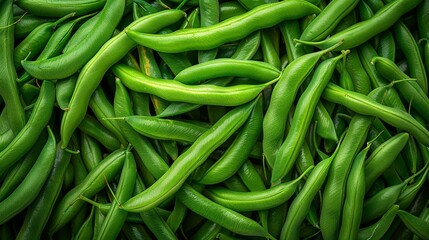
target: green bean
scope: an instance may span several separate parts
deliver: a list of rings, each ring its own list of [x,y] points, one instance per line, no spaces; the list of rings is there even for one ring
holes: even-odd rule
[[[44,60],[38,61],[22,61],[22,65],[26,71],[30,73],[33,76],[40,79],[60,79],[68,77],[75,73],[86,64],[86,62],[92,58],[103,45],[104,43],[108,41],[119,22],[124,11],[125,4],[125,0],[119,1],[107,0],[102,11],[92,18],[97,18],[91,33],[86,36],[82,41],[85,44],[80,44],[78,49],[69,50],[58,56]]]
[[[1,27],[0,32],[0,47],[3,52],[0,59],[0,94],[6,106],[8,121],[14,135],[17,135],[20,130],[24,127],[26,121],[25,119],[24,110],[20,100],[18,88],[15,81],[17,77],[16,69],[14,69],[14,28],[10,27],[3,28],[13,23],[13,14],[12,10],[13,0],[2,1],[0,5],[0,23]]]
[[[213,85],[186,85],[177,81],[151,78],[142,74],[135,70],[123,65],[117,64],[111,68],[116,76],[131,90],[153,94],[170,101],[177,101],[198,104],[229,106],[236,106],[247,102],[254,98],[268,85],[272,84],[272,82],[255,85],[239,85],[227,87],[221,87]]]
[[[151,174],[157,179],[161,177],[168,169],[168,165],[159,155],[155,150],[152,145],[147,139],[140,135],[130,127],[124,122],[123,123],[119,122],[120,129],[124,134],[126,138],[134,147],[136,151],[140,157],[143,163],[148,169]],[[116,117],[123,117],[132,115],[133,111],[131,107],[130,97],[128,95],[127,90],[117,78],[116,83],[116,87],[114,103],[114,109]]]
[[[94,138],[109,150],[113,151],[114,150],[119,148],[121,144],[112,133],[103,126],[93,117],[89,115],[87,115],[79,125],[79,129],[86,134]],[[64,148],[67,146],[63,146]]]
[[[354,92],[348,91],[339,87],[332,83],[329,83],[325,89],[322,97],[329,101],[341,104],[354,111],[361,114],[378,117],[384,121],[399,129],[407,131],[426,146],[429,146],[429,131],[418,122],[409,114],[400,110],[382,105],[376,102],[365,95]]]
[[[278,77],[280,73],[277,69],[270,65],[266,63],[252,60],[242,60],[230,59],[227,58],[223,59],[217,59],[204,62],[185,69],[176,75],[175,80],[187,84],[194,84],[200,81],[220,77],[226,77],[230,76],[239,77],[246,77],[262,82],[268,82]]]
[[[378,221],[371,225],[364,228],[359,229],[358,235],[357,239],[361,240],[365,240],[372,239],[377,240],[382,238],[394,221],[399,209],[399,205],[394,205],[389,208],[389,209]]]
[[[219,5],[219,9],[220,13],[219,17],[219,21],[222,21],[231,17],[246,13],[246,10],[239,2],[235,1],[227,1],[225,2],[221,2]]]
[[[405,146],[409,138],[409,133],[399,133],[385,142],[375,149],[365,162],[365,191],[368,191],[375,180],[386,171],[388,167],[392,165],[395,160]]]
[[[229,18],[217,24],[204,28],[184,29],[172,33],[159,35],[140,33],[127,28],[126,32],[128,36],[140,44],[161,52],[177,53],[192,50],[205,50],[217,47],[225,43],[241,39],[254,31],[271,27],[285,20],[295,19],[321,11],[312,4],[305,1],[292,0],[266,4],[257,7],[239,16]]]
[[[263,59],[263,61],[267,63],[276,69],[281,69],[281,64],[279,54],[277,49],[269,35],[271,30],[272,31],[276,29],[275,28],[271,28],[269,29],[265,29],[261,30],[261,44]]]
[[[93,226],[94,224],[94,218],[95,206],[92,206],[91,210],[89,215],[76,234],[75,233],[74,239],[78,240],[91,239],[92,239],[94,232]]]
[[[315,119],[313,121],[317,123],[316,129],[316,133],[322,138],[336,142],[338,141],[337,133],[336,133],[334,124],[331,117],[330,116],[325,107],[321,101],[318,101],[315,111],[313,119]]]
[[[295,38],[299,38],[301,35],[301,31],[298,20],[288,20],[290,21],[285,21],[279,24],[279,25],[283,38],[285,44],[287,57],[289,62],[293,61],[299,57],[303,56],[305,53],[303,46],[301,45],[296,46],[294,40]]]
[[[200,18],[200,27],[208,27],[213,25],[217,23],[219,23],[220,19],[220,5],[219,1],[215,0],[199,0]],[[218,48],[214,48],[209,50],[203,51],[198,51],[198,62],[201,63],[215,59],[218,52]]]
[[[313,167],[310,167],[299,177],[289,182],[282,183],[268,189],[264,190],[248,192],[238,192],[230,190],[220,187],[213,187],[204,192],[207,196],[215,202],[232,210],[240,212],[252,211],[261,210],[267,210],[280,205],[289,199],[293,194],[296,188],[298,183]]]
[[[214,239],[217,235],[222,229],[222,227],[218,224],[208,220],[191,236],[191,240],[211,239]]]
[[[71,155],[60,148],[60,144],[57,143],[55,159],[52,169],[50,172],[47,180],[37,197],[32,204],[28,206],[27,214],[26,215],[21,228],[17,236],[17,239],[25,239],[40,238],[54,206],[54,204],[60,193],[62,187],[64,175],[71,158]]]
[[[409,229],[415,234],[421,238],[424,239],[428,239],[429,237],[429,222],[428,222],[413,215],[403,210],[398,210],[398,215],[402,221],[407,227]]]
[[[186,184],[178,191],[177,196],[182,203],[186,205],[189,209],[206,218],[209,220],[214,222],[231,231],[242,235],[259,236],[265,237],[270,239],[274,239],[264,228],[254,221],[228,208],[222,206],[211,201],[190,186]]]
[[[179,201],[178,202],[177,197],[175,200],[174,207],[171,213],[168,217],[166,221],[167,224],[169,225],[173,232],[175,232],[179,229],[181,224],[182,224],[187,212],[187,207]]]
[[[378,47],[377,52],[380,57],[384,57],[389,59],[389,60],[393,61],[395,60],[396,52],[396,44],[392,33],[388,31],[385,32],[380,34],[379,46]]]
[[[278,150],[282,144],[282,141],[286,126],[286,121],[287,115],[294,100],[299,87],[307,76],[308,76],[322,56],[328,52],[324,51],[320,51],[304,55],[296,59],[283,70],[280,76],[279,81],[274,87],[271,95],[270,104],[264,117],[263,128],[263,145],[264,155],[268,163],[272,167],[274,164]]]
[[[343,18],[353,10],[359,1],[354,0],[350,1],[344,1],[339,0],[335,1],[331,1],[323,10],[304,30],[300,38],[301,40],[308,41],[318,41],[323,39],[329,35]]]
[[[351,49],[350,54],[346,56],[346,58],[345,67],[350,74],[353,83],[354,91],[365,94],[368,94],[371,90],[371,84],[370,79],[368,74],[364,68],[360,59],[359,56],[357,49]],[[350,90],[352,89],[347,89]]]
[[[227,139],[244,123],[250,114],[254,106],[254,102],[252,102],[233,109],[229,112],[194,142],[189,149],[184,152],[177,158],[164,175],[161,176],[156,182],[143,192],[135,196],[123,204],[122,209],[133,212],[140,212],[154,207],[174,194],[179,189],[194,170],[203,163],[214,150]]]
[[[103,159],[87,176],[80,184],[69,190],[57,204],[55,209],[53,211],[47,226],[47,232],[51,235],[69,222],[79,211],[84,204],[84,202],[79,200],[79,196],[82,195],[87,197],[91,197],[105,187],[105,179],[110,180],[116,176],[124,162],[125,155],[125,151],[118,149]]]
[[[61,17],[71,12],[76,12],[77,15],[82,15],[96,11],[103,7],[106,1],[107,0],[80,0],[71,2],[62,0],[46,0],[40,1],[22,0],[18,0],[17,3],[19,7],[33,14],[40,16],[57,17]]]
[[[387,84],[386,80],[382,78],[378,72],[376,70],[373,64],[371,64],[372,59],[377,56],[377,52],[376,51],[372,46],[371,44],[367,43],[365,43],[358,47],[359,56],[361,60],[362,64],[367,72],[369,77],[370,77],[371,83],[373,87],[374,88],[386,85]]]
[[[0,173],[4,172],[24,155],[28,152],[37,140],[43,130],[47,124],[50,118],[53,111],[54,98],[55,92],[54,84],[51,82],[43,82],[40,92],[39,96],[34,106],[34,108],[29,120],[27,122],[24,127],[13,140],[5,149],[0,152]]]
[[[214,184],[222,182],[236,173],[250,155],[251,150],[256,143],[257,139],[261,133],[261,129],[263,116],[262,101],[259,100],[256,104],[255,108],[250,115],[248,120],[244,124],[236,138],[219,160],[218,160],[203,174],[202,178],[198,180],[199,183],[204,184]]]
[[[40,17],[33,14],[26,14],[25,16],[21,15],[22,16],[14,16],[14,19],[16,23],[15,26],[15,32],[14,34],[15,38],[20,40],[26,37],[32,31],[37,27],[42,24],[48,22],[53,22],[57,20],[57,18],[45,17]]]
[[[294,199],[291,204],[287,213],[286,221],[284,223],[281,233],[281,239],[299,239],[299,230],[306,216],[310,210],[311,203],[320,189],[324,183],[328,173],[332,161],[335,157],[337,153],[338,147],[337,150],[329,157],[323,160],[317,164],[309,175],[303,188]]]
[[[337,62],[348,53],[346,52],[341,55],[324,61],[317,67],[311,81],[299,99],[294,113],[294,117],[291,124],[291,130],[282,144],[279,150],[274,163],[272,171],[271,182],[275,184],[277,182],[287,174],[292,168],[299,153],[299,149],[301,148],[305,138],[305,134],[307,131],[313,116],[314,110],[317,104],[318,100],[322,93],[323,89],[330,80],[335,69]]]
[[[47,141],[34,165],[23,180],[6,199],[0,202],[0,223],[3,224],[15,216],[32,203],[42,188],[49,176],[49,174],[54,164],[56,148],[56,140],[50,128],[48,127],[49,136]]]
[[[128,39],[125,33],[121,32],[103,45],[96,55],[86,64],[79,75],[77,84],[69,105],[70,110],[64,114],[61,126],[61,136],[64,147],[67,145],[72,134],[84,117],[91,96],[101,81],[102,77],[111,66],[125,56],[129,50],[133,48],[136,45],[129,39]],[[145,29],[149,32],[154,32],[165,26],[167,26],[175,22],[183,16],[183,12],[178,10],[170,10],[147,16],[135,21],[129,25],[129,28],[134,29]],[[160,19],[163,19],[163,25],[158,24]]]
[[[342,221],[339,234],[339,239],[357,239],[363,208],[363,204],[365,192],[364,161],[371,145],[369,145],[361,151],[356,157],[350,171],[347,181],[346,193],[342,218]]]
[[[128,213],[117,207],[122,203],[126,201],[132,196],[136,180],[137,169],[136,165],[135,160],[132,153],[128,149],[125,155],[125,160],[122,171],[117,188],[116,193],[116,197],[115,202],[113,202],[107,214],[103,224],[100,229],[99,232],[95,233],[94,239],[116,239],[120,232],[121,228],[125,221]]]
[[[420,179],[417,180],[417,182],[411,185],[407,186],[407,187],[401,194],[398,199],[397,203],[401,208],[402,209],[407,209],[422,187],[427,179],[429,168],[428,169],[429,164],[427,161],[426,164],[423,169],[422,169],[417,173],[416,174],[420,173],[421,171],[425,171],[424,172]]]
[[[408,64],[410,76],[417,79],[417,82],[425,94],[428,94],[428,90],[427,75],[424,68],[425,68],[422,59],[416,42],[411,32],[403,23],[399,22],[393,26],[393,33],[397,44],[399,49],[403,52],[406,60]]]
[[[333,35],[329,38],[318,42],[313,42],[297,40],[298,43],[306,44],[323,49],[328,48],[342,40],[345,42],[339,47],[335,49],[338,51],[353,48],[360,45],[380,33],[391,27],[400,17],[414,8],[419,4],[421,0],[413,0],[409,1],[401,0],[399,1],[394,1],[386,5],[382,8],[371,18],[365,21],[361,21]]]

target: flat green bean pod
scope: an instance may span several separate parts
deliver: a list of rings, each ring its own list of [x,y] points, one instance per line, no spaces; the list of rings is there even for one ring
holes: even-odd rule
[[[336,103],[343,105],[352,110],[360,114],[378,117],[391,125],[403,130],[407,131],[423,144],[429,147],[429,131],[408,113],[400,110],[382,105],[373,100],[369,97],[365,95],[343,89],[332,83],[329,83],[325,89],[322,97],[327,100]]]
[[[423,239],[429,239],[429,222],[422,219],[410,213],[403,210],[398,210],[398,215],[402,221],[407,227],[411,231],[418,236]]]
[[[255,221],[244,216],[230,209],[218,204],[213,202],[208,199],[203,195],[190,186],[186,184],[178,191],[177,195],[180,201],[193,211],[231,231],[242,235],[259,236],[265,237],[270,239],[274,239],[266,230]]]
[[[383,236],[387,231],[392,224],[395,219],[396,216],[399,209],[399,205],[393,205],[378,221],[371,225],[367,227],[359,229],[357,240],[361,240],[378,239],[382,239]]]
[[[296,40],[296,42],[313,46],[323,49],[329,48],[336,43],[342,40],[345,42],[341,46],[335,49],[336,51],[350,49],[360,45],[379,33],[384,31],[389,28],[403,15],[417,6],[422,0],[396,0],[386,5],[375,14],[374,16],[367,20],[359,22],[337,33],[322,41],[314,42]]]
[[[212,85],[186,85],[177,81],[173,80],[158,79],[149,77],[138,71],[130,67],[121,64],[117,64],[112,67],[112,70],[117,77],[130,89],[138,92],[142,92],[155,95],[169,101],[185,102],[190,103],[205,105],[236,106],[250,101],[256,97],[263,89],[274,81],[268,83],[255,85],[238,85],[227,87],[223,87]]]
[[[223,58],[219,58],[198,64],[185,69],[177,74],[174,79],[185,84],[194,84],[200,81],[221,77],[245,77],[262,82],[268,82],[280,76],[280,72],[278,69],[267,63],[253,60],[243,60]]]
[[[155,207],[177,192],[194,170],[204,162],[214,150],[230,137],[246,120],[253,109],[255,102],[251,102],[235,108],[230,111],[226,114],[208,130],[202,135],[184,152],[177,158],[164,175],[161,176],[157,181],[144,191],[136,195],[120,206],[125,210],[132,212],[141,212]]]
[[[77,0],[73,1],[61,0],[40,0],[36,1],[30,0],[19,0],[15,2],[18,6],[26,11],[39,16],[57,17],[61,17],[71,12],[75,12],[79,15],[82,15],[96,11],[102,8],[107,0]]]
[[[241,15],[229,18],[221,22],[208,27],[203,28],[183,29],[172,33],[159,35],[157,34],[147,34],[134,31],[130,29],[125,30],[128,36],[140,44],[161,52],[177,53],[192,50],[208,50],[229,42],[241,39],[253,32],[261,29],[271,27],[283,21],[293,19],[298,19],[305,16],[319,13],[321,10],[312,4],[302,0],[289,0],[266,4],[257,7]]]
[[[227,188],[221,187],[215,187],[209,188],[205,191],[205,195],[206,195],[215,202],[221,205],[238,212],[254,211],[265,210],[273,208],[280,205],[286,201],[291,198],[297,187],[298,183],[307,173],[313,169],[313,167],[310,167],[299,177],[289,182],[282,183],[275,186],[271,188],[264,190],[248,192],[240,192],[231,190]]]

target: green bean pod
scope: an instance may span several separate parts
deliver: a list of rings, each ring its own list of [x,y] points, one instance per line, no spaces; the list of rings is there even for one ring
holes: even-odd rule
[[[415,234],[419,237],[423,239],[429,239],[429,222],[426,221],[410,213],[403,210],[399,210],[397,214],[399,214],[398,215],[402,221],[407,227],[409,229]]]
[[[429,121],[429,99],[419,84],[415,81],[411,80],[409,76],[400,70],[398,66],[393,62],[387,58],[379,57],[374,57],[371,61],[374,65],[377,71],[385,78],[389,81],[394,83],[393,87],[394,86],[405,100],[410,103],[413,108],[417,111],[424,117],[426,121]],[[403,81],[394,81],[396,80],[405,80]]]
[[[84,204],[84,202],[79,200],[79,196],[82,195],[88,197],[92,197],[102,189],[104,188],[106,183],[105,180],[109,181],[115,177],[123,165],[125,158],[125,151],[120,149],[110,154],[105,158],[86,176],[84,180],[66,193],[61,200],[57,202],[57,206],[53,211],[47,226],[47,232],[51,235],[72,220],[73,217],[77,214]]]
[[[317,105],[316,106],[313,121],[316,122],[316,133],[321,137],[327,140],[330,140],[336,142],[338,141],[338,139],[334,124],[332,119],[329,114],[327,110],[321,101],[318,101]]]
[[[175,101],[206,105],[235,106],[248,102],[256,97],[264,88],[273,82],[255,85],[238,85],[227,87],[223,87],[212,85],[186,85],[174,80],[157,79],[149,77],[129,67],[118,64],[111,68],[114,73],[124,84],[126,86],[132,90],[156,95],[169,101]]]
[[[323,160],[316,165],[309,175],[304,186],[298,194],[291,203],[287,213],[286,220],[283,226],[281,233],[281,239],[299,239],[299,231],[300,227],[308,214],[311,205],[316,195],[324,183],[331,165],[332,160],[334,159],[337,153],[338,147],[335,152],[329,157]]]
[[[168,140],[183,141],[188,143],[192,143],[201,135],[205,132],[208,128],[188,122],[184,121],[168,119],[162,119],[154,117],[148,116],[129,116],[124,119],[133,129],[147,137],[163,140]]]
[[[257,30],[271,27],[285,20],[297,19],[312,14],[318,13],[321,11],[312,4],[305,1],[297,0],[283,1],[282,2],[265,4],[257,7],[241,15],[227,19],[217,24],[203,28],[184,29],[171,33],[163,35],[142,33],[128,29],[125,30],[128,36],[141,45],[148,47],[161,52],[174,53],[192,50],[205,50],[214,48],[226,43],[244,38],[244,37]]]
[[[40,238],[54,206],[54,204],[60,193],[62,187],[64,175],[71,158],[71,155],[60,148],[60,144],[57,143],[55,160],[51,171],[47,180],[38,196],[29,207],[21,228],[17,236],[17,239],[25,239]]]
[[[133,154],[128,150],[127,150],[125,154],[125,159],[122,171],[117,188],[116,193],[116,197],[115,202],[113,202],[99,231],[100,232],[95,233],[94,239],[116,239],[126,219],[128,212],[124,211],[118,207],[120,204],[128,200],[132,196],[134,189],[134,185],[136,181],[137,168]]]
[[[393,1],[382,8],[371,18],[367,20],[359,22],[333,35],[327,39],[321,41],[315,42],[296,40],[299,43],[315,46],[322,49],[328,48],[342,40],[345,42],[340,47],[336,48],[337,51],[354,48],[354,47],[358,46],[367,41],[376,35],[386,30],[395,24],[401,16],[413,9],[422,1],[420,0],[401,0],[397,1]]]
[[[69,110],[64,114],[61,126],[61,137],[65,148],[70,140],[72,134],[84,117],[92,94],[98,86],[107,70],[115,63],[124,57],[136,44],[126,36],[125,32],[122,32],[117,35],[105,43],[97,53],[85,66],[80,73],[78,79],[76,87],[69,104]],[[149,32],[155,32],[162,28],[171,24],[182,18],[184,13],[179,10],[168,10],[156,14],[152,14],[146,17],[141,18],[131,23],[128,27],[132,29],[144,29]],[[162,25],[158,24],[162,18]]]
[[[352,110],[360,114],[378,117],[389,124],[400,129],[407,131],[422,143],[427,146],[429,146],[429,131],[417,121],[409,114],[400,110],[382,105],[376,102],[369,97],[358,93],[345,90],[330,82],[325,89],[322,97],[327,100],[336,103],[343,105]]]
[[[263,120],[263,147],[264,155],[267,160],[268,164],[272,167],[274,164],[277,153],[282,144],[284,133],[286,128],[287,116],[300,86],[316,65],[319,60],[327,51],[318,51],[318,52],[307,54],[300,57],[295,60],[284,69],[281,74],[278,82],[273,88],[268,108]]]
[[[24,127],[13,140],[5,149],[0,152],[0,173],[4,172],[17,161],[27,152],[28,152],[37,140],[40,135],[47,124],[50,118],[53,111],[53,107],[55,95],[55,90],[54,83],[50,82],[43,82],[40,92],[39,96],[34,106],[34,108],[29,120],[27,122]]]
[[[119,148],[121,144],[117,138],[108,130],[103,126],[93,117],[89,115],[87,115],[79,125],[79,129],[86,134],[94,138],[110,151],[114,151],[114,150]],[[67,146],[63,146],[64,148]]]
[[[416,78],[418,84],[426,95],[428,94],[428,81],[427,76],[423,62],[417,43],[414,38],[413,34],[411,32],[404,23],[399,22],[393,26],[393,32],[398,48],[403,52],[409,67],[409,72],[411,77]]]
[[[7,198],[0,202],[0,224],[3,224],[15,216],[32,203],[39,193],[48,178],[55,161],[56,145],[55,137],[50,128],[48,127],[49,136],[47,141],[34,165],[23,180]]]
[[[221,77],[245,77],[259,81],[263,83],[268,82],[276,78],[280,75],[280,71],[274,67],[267,63],[253,60],[242,60],[225,58],[221,59],[219,58],[195,65],[185,69],[177,74],[174,79],[185,84],[194,84],[204,80]]]
[[[205,191],[205,195],[215,202],[223,206],[235,211],[241,212],[254,211],[267,210],[275,207],[280,205],[286,201],[291,198],[297,187],[298,183],[313,167],[310,167],[299,177],[289,182],[282,183],[268,189],[264,190],[248,192],[239,192],[231,190],[221,187],[214,187],[210,188]]]
[[[152,185],[149,188],[133,197],[122,205],[122,209],[133,212],[139,212],[150,209],[158,205],[165,200],[173,195],[183,184],[193,171],[205,161],[212,152],[235,132],[246,121],[256,103],[252,102],[236,108],[230,111],[222,118],[201,136],[184,152],[176,159],[164,175],[163,175]]]
[[[139,134],[133,129],[124,122],[119,122],[119,125],[126,138],[134,148],[137,153],[142,160],[143,164],[147,167],[150,173],[157,179],[161,177],[168,169],[168,165],[155,150],[150,142],[145,138]],[[121,82],[116,78],[116,86],[114,102],[114,109],[116,117],[124,117],[133,115],[133,111],[131,105],[131,100],[128,94],[127,90]]]
[[[375,239],[373,240],[381,239],[385,234],[394,221],[399,209],[399,205],[393,205],[378,221],[371,225],[364,228],[359,229],[357,240],[362,240]]]
[[[89,34],[81,41],[85,44],[80,44],[78,49],[66,52],[58,56],[44,60],[28,61],[22,61],[21,64],[26,71],[36,78],[41,79],[62,79],[70,76],[75,73],[89,61],[110,38],[114,30],[118,24],[124,11],[125,5],[125,0],[117,1],[119,0],[107,0],[102,11],[92,18],[98,18],[90,34]]]
[[[379,46],[378,47],[377,52],[380,57],[384,57],[389,59],[389,60],[393,61],[395,60],[396,52],[396,45],[395,40],[392,33],[390,31],[386,31],[386,32],[380,34]]]
[[[380,176],[392,165],[396,158],[400,153],[405,146],[409,138],[409,133],[400,133],[386,141],[374,150],[365,162],[365,191],[367,192],[370,188],[376,179]]]
[[[94,234],[94,226],[95,206],[92,206],[90,213],[75,235],[74,235],[73,239],[77,240],[92,239]]]
[[[219,12],[220,10],[219,20],[222,21],[231,17],[243,14],[247,11],[239,2],[233,1],[229,1],[225,2],[221,2],[219,5]]]
[[[331,1],[323,10],[304,30],[301,36],[300,35],[300,40],[309,41],[318,41],[323,39],[329,35],[334,29],[341,20],[354,9],[359,1],[354,0],[348,1],[337,0],[335,1]]]
[[[231,231],[242,235],[255,236],[260,236],[272,239],[274,238],[261,226],[253,220],[246,217],[230,209],[218,204],[213,202],[208,199],[203,195],[190,186],[186,184],[177,192],[177,196],[182,203],[186,205],[189,209],[206,218],[209,220],[214,222]]]
[[[16,70],[14,67],[14,27],[10,26],[5,28],[3,27],[13,23],[13,11],[12,9],[13,1],[11,0],[2,1],[0,5],[0,24],[2,27],[0,30],[0,49],[2,49],[2,53],[0,59],[0,95],[6,106],[8,122],[13,133],[13,135],[17,135],[20,130],[24,127],[26,121],[23,107],[20,100],[19,91],[16,82],[17,75]]]
[[[228,148],[221,158],[219,159],[206,171],[198,182],[202,184],[214,184],[222,182],[235,174],[243,164],[249,156],[251,151],[255,144],[261,132],[263,115],[262,102],[260,99],[256,104],[256,105],[249,118],[243,126],[233,143]]]
[[[361,151],[356,157],[352,166],[347,180],[346,195],[345,199],[341,225],[339,235],[339,239],[357,239],[358,233],[359,228],[362,215],[365,190],[364,162],[367,154],[371,146],[369,145]]]
[[[323,61],[316,69],[311,81],[299,99],[294,113],[294,117],[291,124],[291,129],[289,133],[279,149],[272,169],[271,182],[275,183],[282,179],[291,170],[299,153],[299,150],[302,146],[305,139],[305,135],[311,122],[317,103],[322,93],[324,88],[330,80],[335,69],[337,62],[347,54],[347,52],[336,57]]]
[[[71,12],[76,12],[77,15],[82,15],[96,11],[102,8],[106,1],[107,0],[78,0],[73,2],[62,0],[43,0],[39,1],[25,0],[20,0],[16,2],[18,6],[26,11],[39,16],[56,17],[61,17]]]

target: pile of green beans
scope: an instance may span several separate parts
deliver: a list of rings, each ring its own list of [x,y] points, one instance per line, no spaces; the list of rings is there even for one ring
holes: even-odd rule
[[[324,239],[328,240],[429,239],[429,0],[77,0],[0,0],[0,239],[183,239],[187,240],[234,239]]]

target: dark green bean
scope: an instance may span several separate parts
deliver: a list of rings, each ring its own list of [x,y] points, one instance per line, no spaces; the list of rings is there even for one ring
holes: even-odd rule
[[[71,12],[75,12],[79,15],[82,15],[96,11],[102,8],[106,1],[107,0],[79,0],[71,2],[63,0],[44,0],[40,1],[22,0],[17,1],[17,5],[26,11],[39,16],[57,17],[61,17]]]
[[[424,239],[428,239],[429,237],[429,222],[428,222],[413,215],[403,210],[398,210],[398,215],[402,221],[407,227],[409,229],[415,234],[421,238]]]

